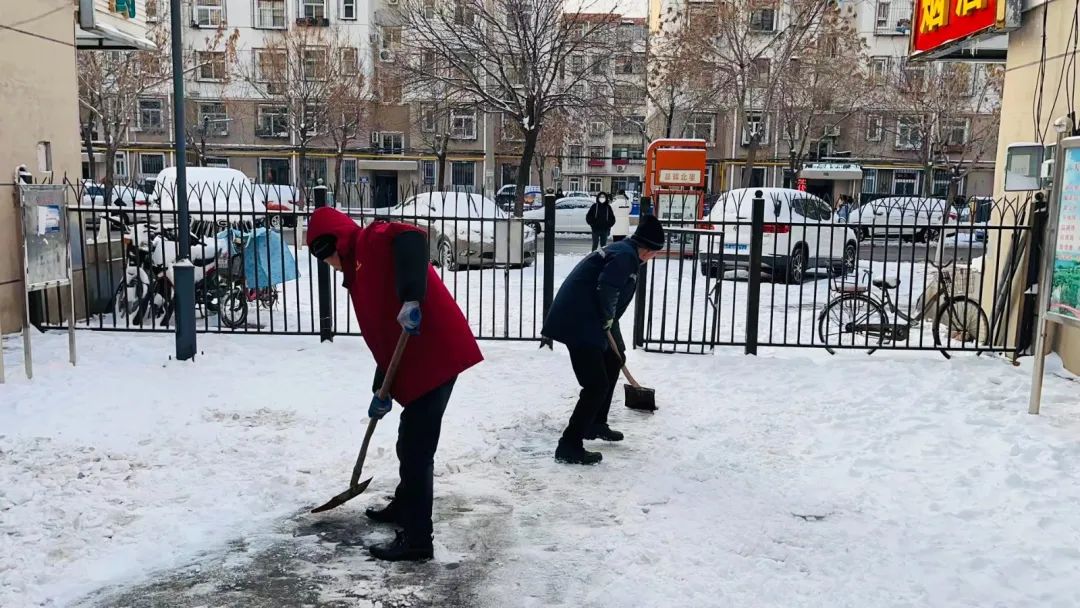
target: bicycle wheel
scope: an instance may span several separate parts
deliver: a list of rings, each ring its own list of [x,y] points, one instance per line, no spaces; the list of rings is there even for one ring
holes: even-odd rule
[[[222,297],[219,303],[218,315],[222,324],[231,329],[235,329],[243,326],[246,322],[248,314],[248,303],[245,291],[240,287],[236,285],[232,285]]]
[[[828,352],[835,354],[834,347],[867,347],[867,354],[871,354],[881,345],[888,322],[883,308],[878,302],[864,294],[844,294],[831,300],[818,316],[818,332],[820,340]]]
[[[933,329],[935,345],[945,350],[972,350],[979,354],[983,352],[980,346],[990,346],[990,330],[987,316],[978,302],[964,296],[959,296],[939,307]]]

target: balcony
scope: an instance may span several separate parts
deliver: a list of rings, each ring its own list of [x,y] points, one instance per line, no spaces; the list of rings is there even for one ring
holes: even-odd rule
[[[911,33],[913,10],[912,3],[908,0],[889,0],[887,1],[879,1],[876,6],[875,17],[875,34],[885,36],[907,36]]]
[[[589,159],[587,164],[590,169],[600,169],[605,168],[607,163],[606,159]]]
[[[630,164],[630,158],[617,158],[612,160],[612,164],[615,166],[625,166]]]

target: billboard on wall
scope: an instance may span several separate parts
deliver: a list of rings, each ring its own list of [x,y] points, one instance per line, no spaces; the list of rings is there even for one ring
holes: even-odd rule
[[[1052,251],[1051,290],[1046,318],[1072,325],[1080,325],[1080,147],[1069,147],[1064,150],[1064,164],[1062,174],[1062,184],[1055,217],[1057,229],[1056,241]]]
[[[1015,29],[1019,27],[1022,9],[1022,0],[915,0],[910,43],[910,58],[915,59],[933,59],[954,50],[958,46],[984,40]]]

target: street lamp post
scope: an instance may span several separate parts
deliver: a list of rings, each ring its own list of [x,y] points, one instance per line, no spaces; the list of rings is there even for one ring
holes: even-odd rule
[[[174,266],[174,299],[176,322],[176,359],[189,360],[194,358],[196,347],[194,315],[195,304],[194,291],[194,268],[190,259],[190,221],[187,195],[186,172],[186,154],[183,69],[182,23],[181,0],[170,0],[170,12],[174,123],[174,139],[176,163],[176,179],[174,196],[177,206],[178,258]]]

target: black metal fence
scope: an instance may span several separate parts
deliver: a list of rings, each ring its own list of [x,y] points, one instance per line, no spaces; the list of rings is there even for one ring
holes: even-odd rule
[[[749,353],[766,346],[874,350],[1006,351],[1018,354],[1030,346],[1031,303],[1015,296],[1023,291],[1031,232],[1030,216],[1041,204],[1034,199],[996,200],[987,208],[986,200],[954,202],[914,197],[886,197],[840,211],[807,194],[780,190],[759,191],[737,190],[719,197],[704,220],[665,220],[670,244],[665,256],[654,261],[639,288],[635,324],[635,346],[666,352],[706,352],[716,346],[743,346]],[[666,212],[663,199],[656,202],[661,218],[679,214]]]

